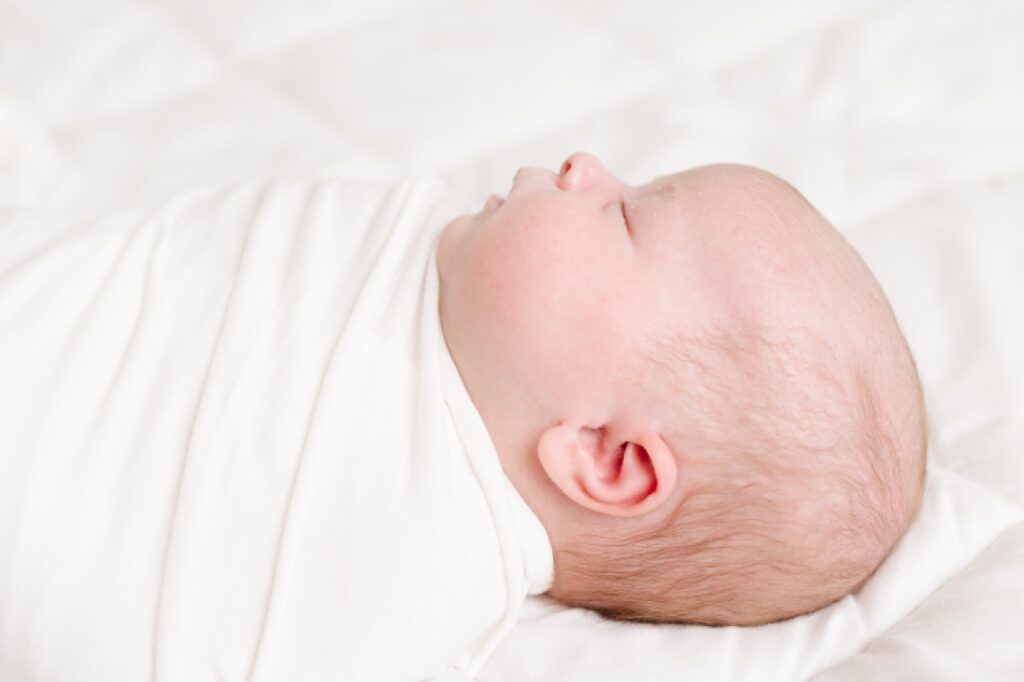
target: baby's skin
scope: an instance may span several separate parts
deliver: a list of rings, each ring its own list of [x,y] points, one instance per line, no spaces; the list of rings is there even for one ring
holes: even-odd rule
[[[571,155],[558,171],[522,167],[507,197],[491,196],[482,210],[448,223],[437,246],[441,320],[448,348],[494,444],[506,474],[545,526],[555,554],[553,597],[618,617],[663,622],[758,624],[817,609],[859,588],[883,560],[915,515],[923,486],[926,442],[923,397],[912,357],[879,284],[851,246],[793,187],[766,171],[731,163],[699,167],[630,187],[588,153]]]

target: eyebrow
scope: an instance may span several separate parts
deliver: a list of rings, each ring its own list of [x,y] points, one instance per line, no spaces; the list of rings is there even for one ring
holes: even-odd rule
[[[681,194],[676,182],[673,182],[677,174],[669,174],[665,175],[657,176],[650,181],[647,185],[653,185],[652,193],[660,195],[665,195],[666,198],[672,199],[677,198]]]
[[[666,214],[666,209],[678,218],[680,213],[679,209],[684,193],[679,186],[678,173],[655,176],[651,181],[640,186],[643,195],[638,199],[642,202],[646,200],[655,200],[662,204],[662,209],[656,211],[645,216],[644,220],[655,220],[661,222],[670,219]],[[631,228],[631,234],[638,234],[640,230]],[[648,233],[651,227],[649,224],[643,231]]]

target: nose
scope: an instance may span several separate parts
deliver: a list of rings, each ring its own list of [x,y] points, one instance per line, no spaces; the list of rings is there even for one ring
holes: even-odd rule
[[[621,191],[622,184],[594,155],[584,152],[576,152],[568,157],[562,165],[558,175],[557,181],[559,188],[568,191],[579,191],[593,189],[604,191]]]

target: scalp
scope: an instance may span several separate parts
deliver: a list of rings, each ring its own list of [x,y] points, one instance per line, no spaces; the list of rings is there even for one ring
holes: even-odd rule
[[[823,397],[846,379],[833,375],[828,391],[771,399],[772,390],[786,391],[785,381],[765,383],[758,399],[743,398],[732,410],[725,407],[733,397],[725,385],[703,389],[699,399],[679,402],[676,409],[702,415],[696,420],[681,418],[679,427],[670,436],[673,446],[684,453],[689,466],[701,470],[700,480],[671,517],[659,527],[625,537],[591,535],[557,552],[554,597],[622,619],[713,624],[760,624],[817,609],[857,589],[875,571],[913,517],[921,496],[925,445],[920,424],[896,424],[891,417],[891,405],[867,381],[849,382],[850,400],[843,405],[841,396]],[[706,344],[677,344],[675,361],[713,366]],[[771,350],[797,368],[814,362],[793,357],[788,346]],[[815,398],[823,400],[820,409],[812,409]]]

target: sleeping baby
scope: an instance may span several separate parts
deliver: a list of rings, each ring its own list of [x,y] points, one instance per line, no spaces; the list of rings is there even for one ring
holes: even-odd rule
[[[494,196],[476,213],[437,179],[420,176],[392,186],[332,178],[195,190],[154,211],[127,210],[98,220],[21,210],[0,217],[0,679],[102,680],[414,680],[475,675],[516,622],[526,596],[541,594],[615,618],[656,622],[757,625],[818,609],[860,588],[911,522],[922,495],[926,448],[923,398],[914,362],[882,290],[855,251],[797,191],[770,173],[738,165],[703,166],[632,188],[618,180],[593,156],[579,153],[557,171],[523,168],[505,199]]]
[[[521,169],[506,200],[493,196],[482,213],[449,223],[440,242],[441,314],[448,346],[496,447],[505,472],[546,528],[555,556],[551,597],[630,620],[719,624],[762,624],[814,610],[856,590],[874,571],[913,518],[923,491],[926,439],[923,399],[914,361],[881,289],[857,253],[796,189],[766,171],[730,164],[697,168],[632,188],[620,181],[590,154],[568,158],[558,173],[532,168]]]

